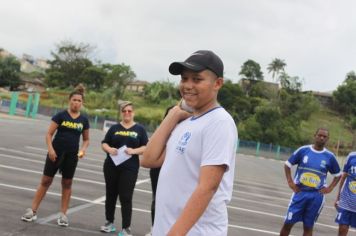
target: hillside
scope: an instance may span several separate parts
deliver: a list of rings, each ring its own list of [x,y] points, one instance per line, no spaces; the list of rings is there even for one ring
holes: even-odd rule
[[[329,142],[328,147],[337,153],[337,143],[340,142],[340,148],[343,149],[339,151],[341,155],[345,152],[349,152],[351,147],[344,147],[347,146],[351,146],[352,138],[352,133],[348,127],[342,116],[336,112],[322,106],[321,109],[313,114],[308,121],[302,121],[302,129],[303,137],[306,139],[312,140],[314,133],[318,127],[324,127],[329,129],[330,133],[330,138]]]
[[[328,147],[338,154],[345,155],[351,150],[352,134],[342,116],[336,112],[322,106],[321,109],[315,112],[308,121],[303,121],[301,129],[303,139],[311,142],[315,131],[319,127],[324,127],[330,129],[330,139]],[[149,104],[142,96],[138,96],[137,94],[128,92],[124,99],[133,101],[136,109],[136,120],[148,126],[149,130],[153,131],[163,117],[166,108],[174,103],[167,101],[162,101],[161,104]],[[66,107],[68,92],[62,91],[54,91],[49,93],[48,92],[41,94],[40,106],[63,108]],[[105,116],[110,119],[116,119],[117,111],[112,109],[108,109],[104,112],[96,110],[96,108],[91,107],[90,109],[86,110],[89,114],[94,115]],[[95,101],[98,95],[93,96],[87,96],[85,102],[85,107],[90,107],[89,103],[94,106],[99,103]],[[27,93],[20,93],[19,100],[24,103],[27,101]],[[10,93],[5,91],[0,91],[0,96],[7,99],[10,99]],[[107,102],[103,102],[101,106],[109,104]],[[337,150],[338,141],[341,147]],[[97,107],[97,109],[102,109],[104,107]]]

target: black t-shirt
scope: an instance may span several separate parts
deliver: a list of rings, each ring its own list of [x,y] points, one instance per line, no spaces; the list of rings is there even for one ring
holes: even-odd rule
[[[127,129],[120,124],[115,124],[110,128],[106,134],[104,140],[101,142],[107,144],[111,147],[119,149],[121,147],[125,145],[130,148],[138,148],[147,144],[148,138],[146,131],[142,125],[136,124],[131,127]],[[129,170],[135,171],[137,172],[139,168],[139,159],[138,155],[133,155],[128,160],[119,165],[119,166]],[[112,164],[114,165],[112,160],[108,153],[107,157]]]
[[[78,151],[79,147],[80,137],[83,131],[84,130],[89,129],[89,123],[88,119],[84,116],[80,114],[75,120],[70,115],[67,110],[65,110],[58,113],[52,117],[52,121],[58,124],[58,128],[52,143],[55,149],[64,149],[68,151]]]

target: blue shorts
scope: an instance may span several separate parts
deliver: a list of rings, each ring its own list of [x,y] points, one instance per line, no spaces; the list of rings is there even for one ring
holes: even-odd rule
[[[312,228],[318,217],[321,211],[325,201],[325,196],[317,191],[301,191],[292,195],[291,201],[288,208],[287,214],[285,218],[285,224],[293,224],[297,222],[302,221],[305,227]]]
[[[349,211],[339,207],[338,210],[337,217],[336,215],[335,222],[338,223],[340,225],[346,225],[350,226],[354,228],[356,228],[356,213],[354,212]]]

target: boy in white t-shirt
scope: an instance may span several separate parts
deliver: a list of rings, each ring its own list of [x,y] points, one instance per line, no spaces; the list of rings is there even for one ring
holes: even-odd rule
[[[162,167],[159,178],[156,196],[156,209],[153,236],[170,235],[227,235],[228,219],[226,204],[230,201],[233,187],[235,162],[235,155],[237,140],[237,128],[231,116],[217,103],[217,94],[223,83],[223,64],[220,58],[211,51],[202,50],[194,53],[183,62],[175,62],[170,65],[169,70],[172,75],[181,75],[179,90],[186,105],[173,107],[159,127],[152,136],[143,155],[141,164],[146,167]],[[190,114],[184,110],[188,107],[194,111]]]

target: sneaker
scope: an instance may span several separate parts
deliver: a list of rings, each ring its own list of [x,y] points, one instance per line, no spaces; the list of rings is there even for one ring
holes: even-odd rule
[[[118,236],[133,236],[131,232],[131,230],[129,227],[127,228],[122,229],[119,233]]]
[[[150,231],[149,233],[145,234],[145,236],[152,236],[152,232]]]
[[[115,225],[114,227],[113,223],[109,222],[106,222],[105,225],[100,227],[100,231],[108,233],[115,232],[116,230]]]
[[[37,218],[36,212],[35,214],[31,208],[27,208],[25,213],[21,218],[21,220],[28,222],[31,222],[36,220]]]
[[[67,216],[61,212],[57,220],[57,224],[60,226],[68,227],[69,225]]]

